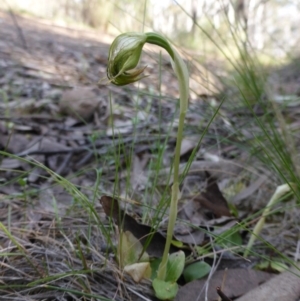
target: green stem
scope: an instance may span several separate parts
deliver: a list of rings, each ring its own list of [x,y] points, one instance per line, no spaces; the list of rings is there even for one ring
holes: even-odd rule
[[[177,215],[177,211],[179,195],[179,170],[181,143],[182,139],[185,115],[187,110],[189,94],[189,76],[186,64],[165,38],[155,33],[147,33],[143,34],[137,33],[126,33],[118,36],[111,45],[109,52],[109,61],[107,71],[107,75],[113,84],[120,86],[134,82],[142,78],[141,74],[145,68],[135,69],[140,59],[142,49],[145,43],[155,44],[165,49],[172,59],[171,63],[178,80],[180,97],[180,113],[175,153],[173,172],[174,173],[170,207],[170,215],[168,225],[167,236],[166,243],[161,264],[160,264],[157,276],[159,280],[165,280],[168,258]]]
[[[251,249],[256,239],[259,235],[265,223],[265,220],[269,213],[271,208],[279,201],[281,197],[282,197],[293,189],[295,185],[292,183],[289,184],[284,184],[277,187],[275,192],[268,203],[263,212],[261,217],[255,226],[253,231],[249,240],[243,256],[246,258],[248,256]]]
[[[166,272],[169,252],[173,235],[175,224],[177,217],[178,208],[179,190],[179,172],[180,154],[182,137],[185,117],[185,112],[181,112],[180,115],[178,129],[176,145],[175,151],[175,155],[173,169],[174,174],[173,179],[172,191],[170,207],[169,218],[167,233],[166,242],[162,259],[157,275],[157,279],[164,280],[166,276]]]
[[[151,32],[147,33],[145,33],[146,37],[146,42],[152,44],[159,46],[165,49],[171,57],[173,61],[174,59],[174,51],[170,44],[169,44],[167,40],[158,34]]]
[[[147,38],[146,42],[154,44],[162,47],[168,52],[172,59],[172,66],[174,70],[177,77],[179,83],[180,103],[180,112],[177,136],[175,151],[175,156],[173,164],[173,181],[168,225],[166,242],[162,259],[157,275],[158,280],[165,280],[168,258],[175,225],[176,220],[177,218],[179,193],[179,173],[180,155],[184,124],[185,117],[188,104],[189,90],[189,78],[188,71],[186,65],[182,59],[179,55],[165,39],[157,34],[153,33],[147,33]]]

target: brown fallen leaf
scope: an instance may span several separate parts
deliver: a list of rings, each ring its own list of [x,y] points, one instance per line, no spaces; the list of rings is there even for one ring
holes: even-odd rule
[[[19,168],[22,164],[23,163],[19,160],[18,159],[4,158],[0,163],[1,163],[0,166],[1,169],[15,169]]]
[[[267,179],[267,176],[263,175],[261,176],[259,176],[257,180],[252,183],[251,184],[236,195],[234,197],[232,201],[235,205],[253,194]]]
[[[294,301],[299,300],[300,294],[300,264],[298,264],[298,268],[294,267],[287,271],[281,274],[274,277],[267,282],[257,287],[250,291],[246,294],[236,300],[239,301],[250,301],[254,300],[265,301]]]
[[[192,151],[197,145],[199,138],[200,137],[184,137],[181,143],[181,147],[180,154],[182,156]]]
[[[135,282],[139,283],[143,278],[148,279],[151,277],[151,270],[150,263],[148,262],[141,262],[125,266],[124,268],[124,272],[128,273],[133,279]]]
[[[209,172],[206,171],[207,185],[206,190],[194,198],[194,201],[196,201],[200,203],[205,209],[207,209],[212,212],[215,217],[227,216],[231,216],[228,205],[226,200],[219,189],[216,179],[210,176]]]
[[[41,186],[41,190],[39,194],[39,203],[38,207],[39,207],[45,212],[58,214],[56,215],[60,217],[64,215],[68,209],[72,205],[73,199],[73,198],[62,186],[58,185],[53,186],[46,183],[45,184]]]
[[[205,236],[205,231],[204,231],[201,229],[196,229],[189,227],[182,227],[178,229],[177,228],[174,237],[175,235],[176,240],[188,245],[200,245],[203,243]]]
[[[218,294],[216,288],[221,286],[223,282],[224,274],[226,272],[226,279],[224,283],[223,293],[229,298],[234,298],[242,295],[250,291],[254,288],[258,287],[258,285],[270,279],[274,275],[264,272],[247,269],[238,268],[236,269],[230,269],[225,272],[223,269],[214,273],[209,281],[207,293],[208,301],[214,301],[218,300]],[[174,301],[179,301],[183,300],[185,301],[204,300],[205,296],[205,285],[208,279],[202,279],[190,282],[180,288],[176,297]],[[257,300],[262,301],[259,299],[250,299],[252,300]]]
[[[121,267],[123,268],[126,266],[134,264],[140,262],[149,262],[149,256],[147,252],[143,252],[143,247],[140,241],[129,231],[122,231],[119,236],[118,251],[118,261]]]
[[[58,152],[62,150],[66,151],[66,152],[70,151],[71,153],[72,149],[61,142],[58,142],[57,139],[53,138],[43,137],[39,136],[32,139],[32,140],[27,146],[24,150],[24,147],[21,152],[16,155],[21,156],[25,156],[29,154],[31,155],[36,154],[41,154],[44,152]]]
[[[154,229],[149,226],[142,224],[138,223],[134,218],[124,212],[119,206],[118,200],[109,196],[101,196],[100,202],[103,208],[106,215],[112,218],[119,228],[123,231],[128,231],[132,233],[142,244],[149,255],[153,257],[162,257],[166,240],[164,236],[160,233],[155,231]],[[179,250],[179,249],[172,245],[170,249],[170,253],[173,253]]]
[[[127,119],[123,120],[123,118],[118,118],[115,116],[112,127],[107,128],[106,133],[107,136],[110,137],[117,136],[121,134],[127,134],[132,132],[134,128],[134,127],[133,123],[131,119]]]
[[[19,134],[15,134],[11,135],[0,135],[0,148],[5,149],[7,152],[15,154],[20,152],[25,149],[29,142],[29,140],[27,136]]]
[[[200,193],[195,197],[184,205],[178,214],[178,217],[183,220],[187,220],[192,224],[198,227],[201,226],[205,226],[205,230],[208,225],[217,226],[213,232],[216,234],[220,234],[235,225],[236,223],[235,219],[232,219],[227,203],[221,192],[215,179],[206,171],[207,183],[206,190]],[[199,245],[203,243],[205,237],[205,233],[202,229],[190,227],[189,225],[185,224],[176,225],[176,239],[186,244]]]

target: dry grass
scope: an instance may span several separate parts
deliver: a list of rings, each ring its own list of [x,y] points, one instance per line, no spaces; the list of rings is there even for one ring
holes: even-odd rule
[[[71,210],[68,215],[58,219],[55,215],[45,211],[37,209],[33,206],[24,206],[23,200],[6,200],[2,199],[0,212],[2,225],[10,230],[9,238],[2,230],[0,234],[1,253],[0,251],[1,267],[0,300],[125,300],[141,300],[154,299],[147,283],[137,285],[124,275],[120,274],[115,264],[112,251],[107,248],[99,227],[88,223],[89,218],[83,210]]]
[[[98,221],[82,203],[73,205],[63,213],[41,206],[39,198],[44,194],[42,185],[50,175],[43,174],[32,182],[21,187],[20,181],[31,174],[31,165],[23,165],[17,171],[13,167],[1,170],[1,188],[7,195],[0,197],[0,219],[2,226],[0,233],[0,300],[155,300],[149,283],[135,284],[118,270],[111,247],[104,236],[99,220],[109,226],[97,201],[95,209],[99,217]],[[65,120],[50,114],[57,103],[52,100],[26,113],[25,117],[19,115],[3,116],[3,124],[16,124],[15,130],[11,136],[8,128],[8,139],[30,138],[42,135],[33,131],[40,128],[40,120],[36,115],[40,111],[50,113],[47,120],[48,134],[56,137],[60,143],[78,144],[84,150],[87,161],[82,160],[83,154],[69,158],[63,152],[52,171],[74,180],[76,176],[81,180],[73,184],[80,186],[88,201],[101,193],[115,193],[140,201],[149,207],[149,215],[146,220],[150,221],[159,201],[167,194],[166,175],[160,176],[164,168],[168,172],[173,153],[176,119],[173,125],[175,99],[177,95],[175,80],[164,70],[156,71],[158,53],[153,53],[153,63],[147,66],[151,76],[138,86],[117,92],[114,87],[101,87],[101,93],[108,104],[111,93],[115,99],[115,113],[130,120],[136,117],[135,111],[138,106],[142,113],[153,114],[156,118],[161,114],[162,120],[151,122],[139,121],[132,133],[121,135],[121,143],[117,144],[114,139],[105,136],[109,123],[92,122],[79,126],[69,127],[68,131],[55,132],[65,126]],[[205,166],[193,168],[183,184],[186,199],[191,199],[200,189],[203,170],[209,169],[218,179],[222,192],[237,211],[240,219],[252,228],[275,189],[282,179],[272,163],[279,161],[277,169],[286,174],[284,166],[272,152],[272,145],[267,143],[260,124],[264,124],[269,113],[263,110],[262,115],[255,115],[229,87],[226,100],[203,140],[200,148],[196,148],[196,159]],[[30,91],[39,90],[43,82],[49,83],[51,91],[60,90],[76,85],[95,85],[99,77],[99,72],[105,73],[107,46],[93,39],[84,39],[84,32],[70,31],[60,35],[51,28],[45,29],[46,25],[37,28],[28,21],[22,19],[23,28],[29,45],[34,51],[27,53],[22,50],[14,26],[1,27],[0,32],[6,33],[7,40],[2,41],[0,54],[5,62],[9,62],[3,88],[11,87],[8,94],[11,103],[19,101],[20,95],[16,93],[15,86],[29,91],[26,100],[31,97]],[[294,199],[289,203],[280,203],[272,212],[262,233],[262,239],[255,247],[256,255],[271,260],[274,255],[293,257],[297,251],[298,229],[298,205]],[[186,138],[200,138],[222,99],[196,91],[187,114]],[[129,156],[135,155],[141,162],[143,151],[152,161],[144,168],[131,169]],[[238,201],[233,200],[237,193],[246,191],[261,175],[267,178],[257,189]],[[240,167],[241,172],[237,175],[216,160],[225,159]],[[296,116],[298,107],[293,107],[282,112],[299,128]],[[149,186],[132,187],[131,181],[145,177]],[[267,129],[268,136],[272,137],[274,128],[279,127],[274,118],[268,121],[275,126]],[[39,195],[26,198],[27,189],[37,189]],[[102,129],[104,134],[95,137],[96,143],[91,146],[92,133],[98,134]],[[182,165],[186,163],[189,153],[182,156]],[[267,161],[269,154],[274,155],[274,162]],[[17,200],[9,196],[17,193],[21,195]],[[89,65],[88,73],[83,67],[87,61]],[[100,180],[94,170],[102,171]],[[108,155],[108,146],[116,150]],[[164,62],[160,68],[171,69]],[[144,207],[135,208],[130,207],[134,213]],[[83,136],[71,136],[79,131]],[[160,98],[166,91],[168,98]],[[53,154],[47,155],[47,164]],[[162,81],[157,80],[163,72]],[[203,85],[196,81],[196,87]],[[84,162],[78,168],[77,162]],[[10,151],[16,155],[20,151]],[[33,99],[35,105],[40,101]],[[138,137],[147,137],[144,141]],[[84,52],[86,57],[80,56]]]

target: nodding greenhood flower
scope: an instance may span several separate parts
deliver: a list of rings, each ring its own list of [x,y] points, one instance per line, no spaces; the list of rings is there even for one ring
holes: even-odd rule
[[[141,55],[142,49],[147,39],[147,35],[140,33],[125,33],[120,35],[115,39],[110,48],[109,53],[108,61],[107,76],[112,83],[120,86],[132,83],[137,81],[144,77],[142,74],[145,68],[134,69],[138,65]]]
[[[165,248],[162,259],[157,275],[157,280],[165,280],[170,248],[177,214],[178,201],[180,192],[179,189],[179,170],[181,142],[183,134],[184,120],[188,104],[189,92],[189,79],[188,70],[186,65],[180,56],[164,37],[156,33],[148,32],[150,33],[125,33],[118,36],[111,45],[109,52],[107,75],[110,81],[116,85],[125,85],[139,80],[144,77],[142,74],[145,68],[135,69],[139,62],[141,55],[142,49],[145,43],[153,44],[161,47],[167,51],[171,58],[174,71],[178,79],[180,99],[180,113],[178,127],[177,140],[175,150],[173,174],[173,182],[170,206],[170,214]]]

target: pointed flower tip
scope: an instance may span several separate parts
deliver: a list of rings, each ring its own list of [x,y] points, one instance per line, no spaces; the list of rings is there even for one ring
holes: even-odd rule
[[[147,36],[141,33],[125,33],[118,36],[113,42],[110,48],[108,61],[107,76],[112,83],[116,85],[124,85],[132,83],[137,81],[144,77],[142,74],[145,68],[135,69],[138,64],[140,59],[143,46],[146,42]]]

